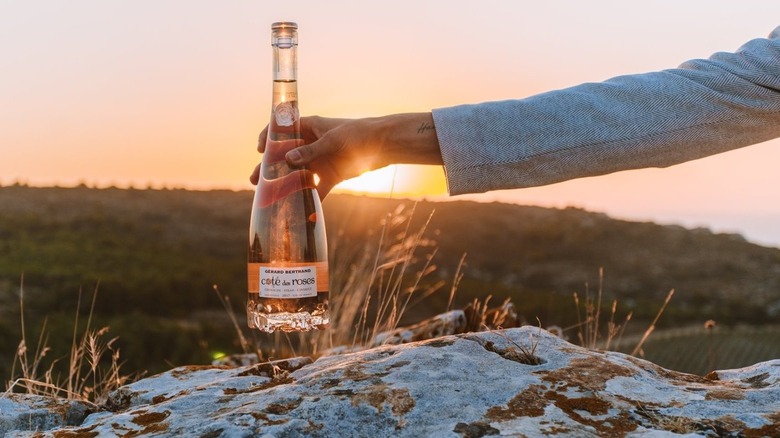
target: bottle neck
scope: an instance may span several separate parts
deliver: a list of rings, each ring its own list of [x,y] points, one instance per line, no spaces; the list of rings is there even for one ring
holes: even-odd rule
[[[273,44],[273,81],[297,81],[297,45],[283,44]]]
[[[290,150],[301,145],[300,118],[298,107],[297,77],[297,33],[294,27],[279,26],[272,29],[273,67],[273,87],[271,120],[268,126],[268,133],[262,167],[263,174],[267,179],[277,178],[289,174],[293,171],[285,162],[284,155]]]
[[[300,138],[297,84],[297,24],[286,22],[274,23],[272,30],[273,75],[272,117],[269,126],[269,140],[280,141]]]
[[[297,24],[289,22],[277,22],[272,27],[271,43],[273,50],[273,77],[274,81],[297,81],[297,49],[298,43]]]
[[[297,79],[298,73],[296,58],[297,47],[293,45],[286,47],[274,44],[274,70],[273,75],[274,79],[272,103],[271,109],[274,113],[274,120],[271,122],[276,122],[281,129],[292,124],[297,124],[298,118],[298,83]],[[281,131],[287,131],[285,128]]]
[[[272,31],[273,65],[273,90],[271,119],[268,128],[266,143],[261,166],[262,181],[258,185],[260,206],[264,207],[273,204],[291,194],[307,189],[315,190],[314,174],[306,168],[292,168],[286,163],[285,154],[291,150],[303,144],[298,107],[297,80],[297,25],[288,21],[273,24]]]

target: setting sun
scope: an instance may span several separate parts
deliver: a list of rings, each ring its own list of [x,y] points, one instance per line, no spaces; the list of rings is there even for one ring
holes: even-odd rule
[[[365,173],[358,177],[343,182],[336,187],[337,192],[343,192],[363,194],[410,196],[431,195],[437,195],[446,193],[446,185],[441,168],[432,166],[392,165],[383,168]]]
[[[340,191],[356,193],[377,194],[384,194],[394,192],[394,182],[396,178],[397,168],[396,164],[373,171],[367,172],[355,178],[343,182],[336,187]]]

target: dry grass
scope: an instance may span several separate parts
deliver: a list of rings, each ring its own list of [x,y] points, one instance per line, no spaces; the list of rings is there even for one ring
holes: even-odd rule
[[[592,349],[601,348],[608,350],[612,347],[618,349],[624,330],[632,316],[631,312],[628,313],[622,324],[615,323],[615,319],[617,307],[617,301],[613,300],[611,308],[610,318],[607,324],[606,340],[601,343],[601,314],[603,291],[603,267],[599,271],[599,284],[595,300],[590,297],[588,284],[585,285],[585,299],[581,310],[579,297],[576,292],[572,295],[577,309],[577,317],[578,321],[577,325],[563,330],[578,328],[577,335],[580,345]]]
[[[245,355],[254,355],[259,362],[297,356],[318,356],[338,348],[356,351],[372,346],[378,334],[395,330],[407,312],[444,287],[445,281],[423,281],[438,268],[432,263],[437,251],[436,242],[424,236],[433,212],[419,228],[412,227],[416,207],[406,208],[401,205],[384,217],[376,229],[357,245],[342,240],[343,232],[338,232],[331,240],[332,258],[330,262],[332,288],[339,291],[330,298],[330,325],[329,330],[297,333],[277,332],[269,335],[246,329],[240,325],[227,296],[214,289],[231,318],[241,347]],[[464,263],[462,258],[451,287],[448,307],[451,307]]]
[[[26,334],[26,327],[24,315],[24,282],[22,277],[19,296],[20,310],[21,340],[17,348],[12,366],[11,378],[6,385],[6,394],[16,391],[33,394],[78,400],[97,405],[103,402],[111,391],[129,382],[131,377],[121,373],[120,351],[114,345],[118,338],[105,339],[110,328],[106,327],[97,330],[91,329],[91,321],[98,288],[94,290],[85,329],[82,335],[78,336],[79,314],[78,309],[75,317],[71,350],[68,359],[68,374],[64,377],[55,374],[55,366],[61,358],[51,359],[47,368],[44,363],[50,358],[46,357],[51,351],[47,344],[46,325],[48,321],[43,320],[41,332],[34,349],[31,350]],[[80,290],[77,309],[80,307],[81,295]]]
[[[533,334],[529,334],[529,346],[520,345],[504,333],[504,330],[493,330],[489,327],[485,325],[485,329],[502,337],[513,345],[509,348],[502,352],[496,352],[506,358],[523,364],[535,366],[543,364],[545,362],[535,354],[538,346],[538,340],[534,339]],[[539,323],[539,335],[541,335],[541,323]]]
[[[702,432],[701,424],[695,420],[689,418],[678,416],[669,416],[663,415],[656,409],[639,405],[635,411],[638,415],[648,420],[652,428],[670,432],[676,434],[685,435],[698,433]]]
[[[379,227],[356,247],[342,244],[340,232],[333,238],[334,248],[331,264],[331,277],[337,284],[331,286],[339,292],[330,298],[331,320],[329,329],[321,332],[289,333],[274,333],[272,347],[267,346],[267,335],[250,331],[250,336],[246,336],[232,310],[228,298],[215,289],[223,304],[230,314],[241,347],[245,354],[255,355],[259,362],[297,356],[317,356],[338,351],[355,351],[375,346],[380,333],[391,332],[397,328],[403,316],[408,310],[443,288],[445,281],[422,282],[422,280],[437,269],[432,261],[437,252],[436,242],[424,236],[433,212],[419,229],[411,229],[416,207],[406,208],[400,205],[380,222]],[[592,349],[619,350],[626,326],[633,316],[629,312],[620,324],[616,322],[617,301],[613,300],[608,321],[602,323],[603,269],[599,269],[599,288],[592,298],[587,283],[584,301],[574,294],[578,323],[561,331],[578,329],[577,337],[580,345]],[[509,299],[495,309],[488,308],[492,297],[488,295],[484,300],[475,299],[466,309],[466,331],[490,330],[522,325]],[[462,278],[466,254],[460,260],[452,280],[445,312],[452,310],[455,294]],[[641,346],[654,330],[657,322],[671,298],[672,291],[632,354],[641,353]],[[532,350],[526,356],[535,357]],[[600,334],[606,327],[606,335]]]
[[[238,338],[239,344],[244,354],[256,353],[259,357],[261,353],[255,349],[255,345],[248,340],[243,331],[234,311],[229,297],[220,291],[218,285],[214,284],[213,288],[218,298],[229,316]]]
[[[437,250],[436,242],[424,236],[433,212],[419,229],[412,229],[411,223],[415,213],[415,207],[407,209],[400,205],[395,211],[388,213],[380,223],[374,237],[369,236],[356,253],[334,251],[340,258],[334,259],[334,278],[341,279],[341,285],[336,286],[339,292],[331,300],[331,327],[315,340],[317,349],[321,351],[344,346],[351,350],[358,350],[372,345],[378,334],[396,329],[407,311],[444,287],[444,281],[423,282],[425,278],[436,271],[437,267],[432,263]],[[458,285],[454,284],[452,294]]]
[[[388,215],[381,225],[380,238],[374,254],[371,275],[366,278],[364,269],[352,269],[349,273],[347,284],[351,286],[340,291],[340,297],[349,297],[334,312],[331,345],[345,345],[351,336],[350,346],[354,348],[363,345],[370,345],[372,340],[380,333],[396,329],[402,317],[409,307],[440,289],[443,284],[439,282],[420,290],[421,279],[437,270],[431,262],[437,250],[434,241],[425,238],[424,234],[433,213],[419,230],[410,230],[414,209],[407,211],[400,207]],[[420,248],[426,248],[431,250],[421,258],[418,254]],[[415,272],[413,268],[421,260],[423,266]],[[416,302],[411,301],[414,296]]]
[[[657,323],[661,315],[670,301],[674,293],[674,288],[668,294],[662,306],[659,310],[650,326],[646,330],[638,343],[632,351],[631,355],[636,356],[637,354],[642,352],[642,347],[644,343],[654,331]]]
[[[406,208],[401,204],[396,210],[387,214],[374,232],[356,246],[340,247],[339,232],[333,242],[336,246],[331,266],[331,277],[337,284],[332,286],[340,292],[331,297],[331,323],[328,331],[301,333],[274,333],[270,338],[253,331],[247,333],[237,317],[229,298],[214,284],[214,290],[229,315],[237,336],[238,343],[245,355],[254,355],[259,362],[297,356],[318,356],[338,348],[356,351],[375,345],[379,334],[395,330],[408,310],[444,288],[445,281],[423,281],[438,268],[432,263],[438,247],[434,241],[424,236],[433,212],[418,229],[411,227],[416,207]],[[94,292],[84,334],[78,335],[79,315],[76,311],[67,377],[54,376],[54,365],[61,359],[56,359],[44,364],[50,351],[47,344],[45,319],[35,348],[31,349],[25,332],[23,280],[20,289],[20,306],[22,337],[15,355],[11,379],[7,384],[7,392],[22,390],[28,393],[63,397],[99,403],[113,390],[128,382],[131,377],[121,374],[119,350],[115,347],[116,337],[107,339],[108,327],[95,330],[91,328],[92,313],[97,295],[97,287]],[[590,298],[587,287],[581,315],[579,297],[574,294],[578,317],[578,333],[580,344],[588,348],[617,348],[631,313],[622,324],[615,324],[616,304],[613,300],[605,341],[601,339],[600,330],[603,271],[599,271],[599,290],[595,299]],[[521,324],[509,299],[498,308],[489,309],[489,296],[482,301],[474,300],[469,309],[466,331],[491,330]],[[465,253],[461,258],[452,281],[445,311],[451,310],[465,264]],[[530,348],[514,344],[513,348],[524,363],[534,364],[538,359],[535,354],[536,342],[531,338]],[[655,320],[637,346],[633,354],[641,351],[641,346],[650,334],[671,297],[671,292]]]
[[[632,312],[628,313],[621,324],[615,323],[615,319],[617,311],[617,300],[612,301],[610,316],[607,325],[606,338],[602,340],[601,329],[601,312],[603,292],[603,267],[599,271],[599,285],[595,299],[590,297],[588,285],[585,285],[585,301],[581,302],[577,293],[572,294],[577,310],[577,324],[561,330],[564,332],[576,328],[578,329],[577,337],[581,346],[591,349],[619,350],[625,328],[632,317]],[[654,331],[660,318],[670,301],[674,293],[673,288],[667,295],[664,302],[652,322],[645,331],[630,354],[634,356],[643,354],[642,347],[645,342]]]

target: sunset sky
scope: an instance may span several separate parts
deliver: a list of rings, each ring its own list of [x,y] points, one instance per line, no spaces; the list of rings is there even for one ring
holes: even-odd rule
[[[752,38],[765,36],[780,23],[780,2],[773,0],[658,0],[650,2],[602,1],[447,1],[395,0],[390,2],[289,0],[283,1],[114,1],[110,0],[36,1],[0,1],[0,183],[117,186],[251,189],[247,177],[258,160],[255,138],[269,118],[271,92],[270,23],[285,20],[299,22],[299,87],[301,113],[343,117],[362,117],[527,96],[588,81],[673,67],[688,59],[707,56],[718,50],[733,50]],[[573,205],[627,219],[650,220],[738,232],[757,242],[780,247],[780,141],[774,141],[667,169],[641,170],[567,182],[546,187],[453,198],[513,202],[560,207]],[[390,168],[344,187],[387,191],[395,175],[395,197],[413,194],[439,199],[445,191],[442,170],[435,167]]]

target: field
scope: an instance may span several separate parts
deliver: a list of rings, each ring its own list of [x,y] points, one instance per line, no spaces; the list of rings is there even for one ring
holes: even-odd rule
[[[712,364],[719,368],[748,365],[756,361],[780,357],[776,326],[780,312],[780,249],[757,246],[734,234],[716,234],[706,230],[615,220],[604,215],[576,209],[558,209],[466,202],[432,203],[333,195],[325,201],[334,295],[349,288],[349,279],[371,277],[374,256],[383,243],[387,252],[402,233],[420,233],[409,259],[409,274],[397,279],[403,291],[417,284],[417,290],[431,292],[404,312],[401,324],[412,323],[446,310],[456,277],[460,276],[452,306],[461,307],[473,300],[491,296],[494,304],[510,298],[528,323],[575,327],[578,312],[571,295],[592,296],[602,288],[605,312],[616,299],[618,319],[632,313],[625,340],[645,330],[671,288],[677,291],[643,350],[647,358],[672,369],[702,373]],[[252,196],[251,192],[69,188],[38,188],[17,186],[0,188],[0,374],[6,380],[20,337],[20,290],[23,294],[27,340],[37,340],[45,321],[52,358],[68,357],[77,309],[82,330],[96,290],[91,327],[109,327],[128,372],[143,371],[155,373],[177,365],[207,363],[217,355],[242,351],[235,329],[213,286],[217,284],[243,325],[247,223]],[[664,334],[680,327],[702,327],[706,320],[716,320],[716,329],[668,337]],[[270,352],[287,339],[254,334],[259,345]],[[755,325],[745,333],[734,327],[746,324]],[[427,264],[426,273],[419,280],[415,274]],[[577,327],[565,333],[575,341]]]
[[[710,371],[740,368],[764,361],[780,358],[780,325],[760,326],[762,327],[745,326],[705,328],[701,326],[666,330],[654,333],[644,345],[644,358],[664,367],[695,374],[704,375]]]

